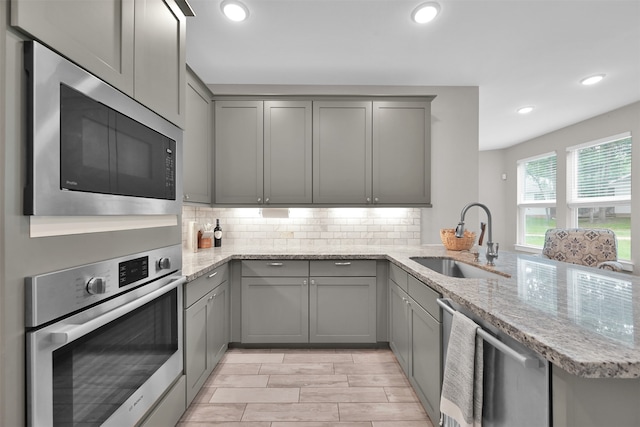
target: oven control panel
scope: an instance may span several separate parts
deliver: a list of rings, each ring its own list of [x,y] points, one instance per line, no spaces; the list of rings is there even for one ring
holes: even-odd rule
[[[25,327],[36,327],[65,316],[85,307],[155,282],[160,278],[181,270],[182,262],[182,249],[180,244],[166,247],[54,272],[25,278]]]

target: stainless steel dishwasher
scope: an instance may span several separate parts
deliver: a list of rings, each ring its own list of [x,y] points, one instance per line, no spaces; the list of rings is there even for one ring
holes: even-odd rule
[[[437,301],[443,310],[443,352],[442,356],[443,370],[446,358],[451,327],[454,312],[459,311],[477,323],[480,327],[477,333],[484,339],[483,353],[484,357],[483,414],[483,427],[551,427],[550,384],[550,369],[547,361],[537,354],[480,319],[464,308],[449,299],[444,298]]]

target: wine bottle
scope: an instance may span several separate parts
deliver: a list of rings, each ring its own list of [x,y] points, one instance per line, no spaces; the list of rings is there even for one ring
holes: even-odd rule
[[[222,245],[222,229],[220,225],[219,219],[216,219],[216,226],[214,229],[214,247],[221,247]]]

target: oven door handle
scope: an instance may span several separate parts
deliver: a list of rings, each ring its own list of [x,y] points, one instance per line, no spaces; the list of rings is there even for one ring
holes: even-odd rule
[[[187,279],[183,276],[179,276],[172,279],[170,283],[129,303],[107,312],[83,324],[70,324],[62,326],[50,333],[51,342],[58,344],[65,344],[73,341],[109,323],[142,306],[171,290],[184,284]]]

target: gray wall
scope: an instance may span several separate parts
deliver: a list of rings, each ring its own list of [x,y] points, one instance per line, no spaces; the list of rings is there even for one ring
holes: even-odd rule
[[[478,105],[479,94],[478,87],[414,86],[292,86],[269,85],[209,85],[210,90],[217,96],[226,95],[301,95],[437,95],[432,104],[432,163],[431,167],[432,185],[432,208],[422,209],[421,220],[422,244],[440,243],[439,230],[443,228],[453,228],[457,223],[464,205],[478,200],[478,124],[479,120]],[[479,231],[479,221],[484,221],[485,215],[474,209],[470,210],[466,222],[471,230]]]
[[[518,160],[554,151],[557,153],[557,200],[566,200],[566,148],[572,146],[631,131],[633,139],[632,190],[635,195],[640,187],[640,152],[640,101],[626,106],[561,129],[505,149],[481,152],[480,159],[482,168],[480,193],[483,197],[495,199],[494,204],[502,206],[503,221],[498,222],[499,234],[503,240],[505,250],[513,250],[517,236],[517,193],[516,164]],[[640,214],[640,197],[633,197],[631,209],[633,213],[631,221],[632,233],[632,261],[635,265],[634,271],[636,275],[640,270]],[[497,192],[488,184],[495,181],[484,165],[493,165],[502,169],[508,176],[502,187],[503,191]],[[557,209],[557,226],[565,226],[568,214],[566,205],[558,204]]]
[[[6,79],[0,79],[0,91],[6,91],[5,96],[1,96],[0,119],[2,124],[2,114],[6,115],[6,126],[2,129],[0,149],[2,164],[0,200],[4,205],[0,213],[1,224],[0,263],[0,352],[2,356],[0,364],[0,426],[24,426],[24,385],[25,381],[24,360],[24,277],[29,276],[173,244],[181,244],[181,226],[156,228],[141,230],[86,234],[63,237],[29,238],[29,217],[22,216],[22,192],[25,174],[25,83],[22,68],[22,35],[6,29],[6,3],[0,0],[0,53],[2,58],[0,76],[6,72]]]

